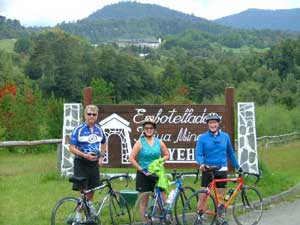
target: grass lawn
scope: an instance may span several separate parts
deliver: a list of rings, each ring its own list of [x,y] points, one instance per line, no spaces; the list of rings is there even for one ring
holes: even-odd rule
[[[52,208],[58,199],[67,196],[77,196],[77,193],[71,190],[71,185],[66,179],[61,177],[56,167],[56,152],[52,151],[47,153],[12,153],[0,148],[0,189],[1,193],[0,212],[0,225],[49,225],[50,221],[50,216]],[[261,162],[263,170],[263,175],[258,187],[264,197],[286,190],[291,187],[300,182],[300,176],[298,163],[300,158],[300,142],[296,142],[291,144],[278,146],[273,148],[259,150],[259,161]],[[119,172],[132,172],[132,169],[118,169],[103,168],[101,172],[108,173],[112,171]],[[116,190],[129,189],[134,189],[135,184],[133,180],[128,188],[125,188],[123,183],[116,183]],[[184,182],[195,187],[199,187],[199,183],[193,185],[193,178],[184,180]],[[101,194],[96,197],[100,198]]]
[[[13,52],[15,41],[16,43],[16,39],[2,39],[4,40],[0,40],[0,50],[6,50],[8,52]]]
[[[256,48],[245,46],[243,46],[239,48],[231,48],[223,46],[222,45],[222,50],[225,52],[231,52],[235,54],[239,54],[243,55],[248,54],[251,52],[256,52],[260,53],[265,52],[269,50],[269,48],[266,48],[262,49]]]

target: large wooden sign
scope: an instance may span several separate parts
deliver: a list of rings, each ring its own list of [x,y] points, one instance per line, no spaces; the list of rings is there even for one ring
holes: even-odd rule
[[[192,167],[196,166],[195,161],[195,146],[198,135],[206,131],[207,127],[204,121],[205,116],[211,112],[216,112],[222,116],[222,129],[226,131],[230,134],[232,141],[234,140],[233,133],[234,118],[233,99],[234,94],[232,88],[225,90],[226,104],[222,105],[98,105],[99,109],[99,114],[98,121],[102,127],[108,139],[108,145],[107,154],[105,159],[108,166],[115,167],[126,167],[131,166],[128,157],[134,144],[142,134],[142,123],[145,118],[150,117],[156,121],[157,125],[157,137],[161,139],[167,145],[170,155],[170,160],[165,164],[169,167]],[[90,96],[91,89],[85,89],[85,96]],[[85,98],[85,105],[91,103],[91,98]]]

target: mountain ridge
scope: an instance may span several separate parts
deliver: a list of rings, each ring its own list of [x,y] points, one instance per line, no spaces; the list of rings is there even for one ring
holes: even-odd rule
[[[245,29],[260,29],[281,30],[296,31],[300,31],[300,8],[288,9],[278,9],[274,10],[262,9],[251,8],[246,10],[239,13],[217,19],[213,21],[219,24],[236,28]]]
[[[195,16],[192,14],[188,14],[175,10],[155,4],[144,3],[130,2],[119,2],[119,3],[107,5],[91,14],[87,17],[82,20],[108,19],[137,19],[148,17],[153,17],[166,18],[173,17],[182,19],[195,20],[202,20],[207,21],[209,20],[199,17]]]

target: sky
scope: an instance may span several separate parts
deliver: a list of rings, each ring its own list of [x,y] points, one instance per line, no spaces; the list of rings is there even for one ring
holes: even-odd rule
[[[54,26],[58,23],[64,22],[73,22],[86,17],[97,10],[102,8],[103,6],[120,2],[122,0],[0,0],[0,15],[4,16],[7,18],[19,20],[23,26]],[[135,0],[138,2],[156,4],[200,17],[212,20],[240,12],[249,9],[247,8],[270,9],[281,9],[300,8],[300,0]]]

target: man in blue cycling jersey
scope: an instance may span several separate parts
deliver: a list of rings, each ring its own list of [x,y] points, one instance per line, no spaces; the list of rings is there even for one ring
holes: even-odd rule
[[[212,180],[211,174],[207,171],[207,167],[212,166],[217,166],[221,168],[213,174],[215,178],[220,179],[227,178],[227,172],[228,168],[227,161],[227,155],[236,169],[240,169],[240,167],[237,160],[228,134],[220,130],[220,125],[221,117],[216,113],[210,113],[206,116],[205,120],[208,126],[208,131],[200,135],[198,138],[196,146],[196,159],[200,169],[202,172],[202,180],[201,185],[203,189],[207,187]],[[219,197],[220,195],[221,204],[218,211],[224,211],[224,204],[223,200],[226,192],[226,182],[217,183],[217,190]],[[197,210],[201,210],[205,204],[206,200],[204,195],[199,204]],[[227,224],[223,217],[223,222],[220,224]],[[224,212],[221,216],[225,217]]]
[[[103,163],[103,159],[105,154],[106,148],[106,138],[104,133],[100,126],[101,125],[96,124],[97,120],[98,112],[97,106],[93,105],[87,105],[84,112],[85,121],[76,127],[74,129],[71,136],[69,150],[75,155],[74,162],[74,176],[81,177],[86,177],[87,181],[86,185],[83,189],[90,189],[96,187],[100,185],[100,172],[99,168]],[[93,198],[93,192],[87,193],[87,199],[91,202]],[[73,190],[79,190],[80,192],[80,187],[75,183],[73,185]]]

